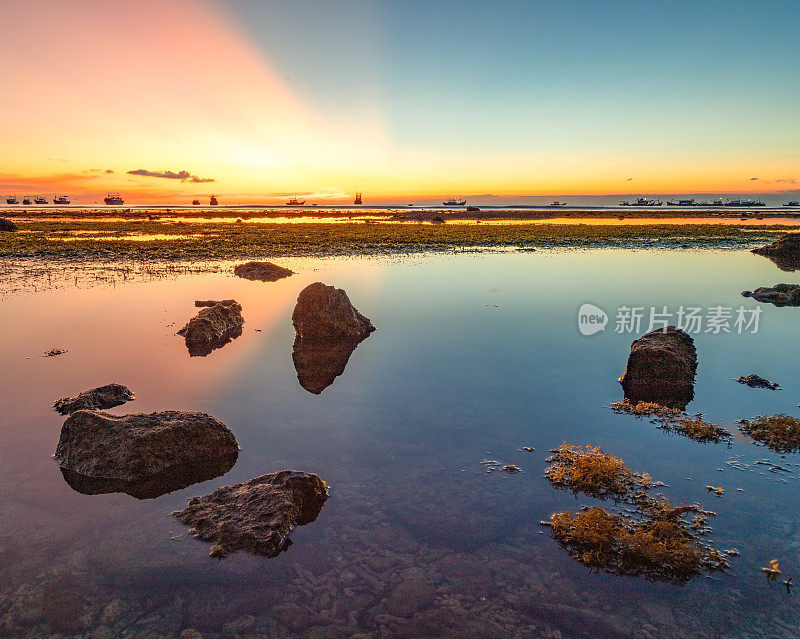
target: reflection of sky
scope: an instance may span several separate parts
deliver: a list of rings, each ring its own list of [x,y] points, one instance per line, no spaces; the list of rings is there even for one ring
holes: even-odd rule
[[[557,508],[577,508],[583,501],[552,490],[541,476],[547,451],[563,441],[597,444],[668,484],[663,490],[670,499],[696,501],[717,512],[714,538],[721,547],[742,547],[735,572],[714,584],[742,590],[762,607],[771,603],[748,595],[762,586],[758,566],[773,556],[791,556],[793,539],[772,519],[800,509],[796,489],[756,473],[736,473],[724,463],[734,454],[747,461],[777,457],[738,438],[732,447],[704,445],[659,431],[650,422],[614,414],[606,407],[623,396],[618,383],[634,335],[615,335],[613,318],[606,332],[583,338],[575,326],[578,306],[590,301],[613,315],[617,306],[755,305],[739,291],[798,277],[747,251],[543,251],[539,252],[279,261],[299,274],[267,285],[220,274],[22,295],[5,300],[0,333],[14,336],[0,353],[0,482],[3,487],[0,539],[10,535],[30,562],[53,562],[63,548],[86,555],[105,579],[150,583],[160,598],[167,584],[198,589],[231,577],[242,591],[260,592],[264,582],[282,583],[281,566],[315,569],[310,543],[347,536],[346,543],[357,550],[365,533],[346,514],[363,507],[379,525],[396,526],[399,517],[413,537],[415,516],[429,533],[442,513],[420,509],[420,494],[446,506],[469,523],[473,515],[498,510],[502,544],[534,550],[573,579],[590,579],[596,587],[611,585],[619,602],[643,602],[658,593],[660,604],[682,610],[709,585],[702,579],[680,589],[587,573],[537,530],[536,523]],[[232,428],[243,448],[236,466],[223,477],[144,503],[123,495],[84,496],[73,492],[63,481],[51,457],[62,420],[49,409],[56,398],[113,381],[131,386],[138,398],[114,413],[190,408],[211,413]],[[241,555],[223,563],[207,560],[207,548],[186,538],[170,541],[177,525],[168,514],[193,496],[287,466],[317,472],[332,485],[331,498],[317,521],[293,533],[296,546],[265,570],[262,560]],[[796,309],[765,306],[758,335],[696,335],[699,363],[695,400],[688,407],[733,430],[735,419],[761,413],[796,412],[795,358],[788,357],[796,330]],[[317,280],[344,288],[355,306],[373,321],[378,330],[356,348],[344,373],[318,397],[300,388],[291,359],[293,333],[289,316],[299,290]],[[246,322],[242,336],[205,358],[189,358],[182,339],[172,334],[194,313],[193,300],[234,297],[242,303]],[[752,371],[779,382],[787,390],[775,393],[738,386],[732,378]],[[523,475],[485,477],[479,462],[487,457],[521,466]],[[714,604],[731,619],[745,613],[741,598],[721,598]],[[37,354],[56,345],[70,350],[60,357],[42,358]],[[705,485],[724,485],[724,498],[708,497]],[[498,549],[490,545],[479,550],[490,556]],[[518,450],[533,445],[535,454]]]
[[[157,2],[73,3],[43,0],[29,3],[7,3],[0,11],[3,24],[13,24],[0,43],[0,60],[6,85],[0,127],[5,152],[0,160],[0,188],[4,191],[69,191],[77,201],[96,201],[106,190],[122,190],[141,200],[184,200],[218,191],[229,201],[282,200],[296,192],[313,199],[347,201],[360,189],[372,200],[448,195],[669,192],[767,192],[798,188],[800,128],[795,124],[798,4],[790,2],[749,3],[533,2],[466,3],[462,2],[258,2],[254,0]],[[132,169],[187,171],[218,182],[201,184],[126,175]]]

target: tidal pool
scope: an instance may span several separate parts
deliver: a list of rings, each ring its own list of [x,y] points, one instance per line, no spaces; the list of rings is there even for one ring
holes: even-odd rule
[[[0,609],[0,636],[269,637],[784,637],[800,629],[799,591],[781,584],[791,576],[800,585],[800,456],[774,454],[737,431],[736,421],[759,414],[799,413],[796,340],[799,309],[763,305],[757,332],[693,333],[699,362],[694,399],[686,409],[732,431],[731,443],[698,443],[608,408],[623,397],[619,382],[632,341],[648,329],[650,306],[676,314],[680,307],[759,307],[740,291],[800,278],[745,250],[614,250],[592,249],[350,258],[277,260],[298,274],[269,284],[234,278],[231,264],[219,263],[213,273],[170,272],[163,278],[99,279],[89,288],[64,281],[32,291],[17,287],[0,296]],[[739,549],[728,570],[679,585],[592,571],[566,554],[541,522],[555,512],[603,503],[552,488],[543,475],[549,451],[564,442],[597,445],[666,484],[658,490],[677,505],[684,500],[716,512],[709,538],[718,549]],[[147,500],[121,493],[85,494],[72,489],[52,457],[64,418],[51,410],[54,401],[112,381],[131,387],[137,399],[109,413],[197,410],[211,414],[232,429],[242,447],[236,464],[222,476]],[[289,549],[272,559],[239,552],[219,561],[170,514],[222,486],[287,468],[316,473],[330,485],[330,496],[314,522],[295,528]],[[316,280],[341,288],[377,329],[345,358],[345,370],[317,394],[300,385],[293,361],[292,310],[300,290]],[[177,330],[195,313],[194,300],[232,299],[243,305],[243,333],[206,357],[190,357]],[[578,330],[578,309],[588,302],[609,313],[606,329],[588,337]],[[615,333],[619,307],[645,307],[640,331]],[[751,389],[733,380],[753,372],[779,383],[784,390]],[[520,473],[486,472],[487,460],[518,466]],[[778,558],[782,577],[770,582],[761,568]],[[51,348],[67,349],[61,356],[42,357]]]

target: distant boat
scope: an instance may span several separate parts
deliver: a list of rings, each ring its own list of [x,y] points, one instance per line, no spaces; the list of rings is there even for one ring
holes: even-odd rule
[[[798,201],[789,201],[788,203],[784,203],[783,206],[793,207],[797,207],[800,206],[800,202]]]
[[[29,196],[25,196],[22,202],[23,205],[29,205],[33,202],[31,202],[31,198]]]
[[[695,206],[697,205],[694,199],[686,199],[688,200],[668,201],[667,204],[669,206]]]
[[[192,202],[192,205],[200,205],[200,200],[196,199],[195,198]]]
[[[724,204],[721,198],[716,199],[710,202],[701,202],[696,205],[698,206],[724,206]]]
[[[758,200],[753,200],[749,199],[745,200],[737,199],[733,199],[726,202],[723,206],[730,207],[756,207],[765,206],[765,202]]]
[[[305,200],[299,200],[295,197],[291,197],[286,203],[287,206],[301,206],[305,204]]]
[[[58,205],[65,204],[70,204],[70,201],[67,195],[59,195],[54,197],[53,203]]]
[[[553,207],[566,206],[567,203],[565,202],[561,202],[557,200],[555,201],[553,201],[549,206]]]
[[[354,201],[354,205],[362,205],[362,193],[360,192],[356,192]]]
[[[8,196],[6,199],[6,203],[11,205],[19,203],[17,198],[15,197],[17,196]]]
[[[33,201],[37,204],[46,204],[49,202],[48,201],[45,197],[41,196],[35,196]]]
[[[209,204],[213,206],[214,206],[218,205],[218,201],[215,195],[212,194],[210,197],[210,201]]]
[[[466,205],[466,200],[458,200],[454,197],[451,198],[443,202],[443,205],[448,206],[462,206]]]
[[[120,205],[125,204],[119,193],[109,193],[104,199],[105,205]]]
[[[619,204],[622,206],[640,206],[644,207],[657,206],[661,206],[664,202],[644,198],[639,196],[634,202],[624,201]]]

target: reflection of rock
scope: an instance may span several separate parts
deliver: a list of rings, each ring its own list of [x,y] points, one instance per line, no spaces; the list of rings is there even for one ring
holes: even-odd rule
[[[752,291],[743,291],[741,296],[750,297],[760,302],[773,304],[778,307],[789,306],[800,306],[800,285],[783,283],[770,287],[760,287]]]
[[[132,482],[128,481],[88,476],[65,468],[60,468],[65,480],[76,492],[91,495],[119,492],[125,493],[138,499],[151,499],[205,481],[218,477],[228,472],[234,465],[238,456],[238,451],[228,452],[202,460],[196,460],[170,467],[163,471],[141,481]]]
[[[275,281],[295,274],[291,270],[284,268],[269,262],[260,262],[252,261],[247,263],[238,265],[234,268],[234,275],[247,279],[269,282]]]
[[[85,487],[91,479],[99,485],[130,486],[132,491],[148,493],[150,483],[169,482],[181,484],[170,477],[173,472],[180,477],[187,467],[195,465],[200,476],[205,474],[205,468],[218,468],[235,459],[238,454],[238,443],[232,432],[223,424],[209,415],[196,412],[169,411],[157,413],[116,416],[98,411],[80,410],[71,414],[63,424],[55,456],[62,468],[84,477],[75,482]],[[96,492],[106,492],[101,488]]]
[[[206,356],[214,350],[223,346],[240,335],[244,321],[242,317],[242,306],[232,300],[226,300],[203,309],[184,326],[177,334],[184,336],[187,348],[191,356]]]
[[[769,258],[782,270],[789,271],[793,271],[800,268],[800,233],[797,232],[793,233],[789,233],[777,240],[766,246],[753,249],[752,252]]]
[[[291,542],[288,535],[295,525],[305,525],[315,520],[328,496],[328,485],[315,474],[289,470],[285,470],[254,478],[244,483],[223,487],[204,497],[194,497],[185,510],[172,513],[182,522],[191,527],[190,531],[195,537],[213,543],[210,555],[217,557],[223,557],[232,552],[243,550],[254,554],[272,557],[287,549]]]
[[[13,232],[18,230],[18,226],[10,220],[4,218],[0,218],[0,232]]]
[[[54,410],[64,415],[80,410],[99,410],[111,408],[125,403],[134,399],[132,392],[126,387],[120,384],[112,383],[80,393],[77,397],[60,399],[53,406]]]
[[[694,378],[697,366],[696,352],[692,338],[682,330],[669,326],[666,331],[660,330],[654,331],[633,342],[625,371],[619,380],[623,388],[626,399],[633,403],[643,402],[653,402],[672,408],[684,409],[694,396]]]
[[[300,385],[306,390],[314,394],[319,394],[334,382],[335,378],[343,373],[350,356],[361,340],[345,339],[325,341],[327,340],[304,339],[297,335],[294,343],[292,357]]]
[[[361,341],[375,330],[371,322],[353,307],[344,291],[318,282],[308,286],[300,293],[292,318],[296,333],[292,357],[301,387],[317,395],[333,383],[336,377],[342,374],[352,353]]]
[[[779,390],[779,385],[764,378],[756,374],[751,374],[749,375],[740,377],[735,380],[742,384],[744,384],[752,388],[763,388],[773,390]]]

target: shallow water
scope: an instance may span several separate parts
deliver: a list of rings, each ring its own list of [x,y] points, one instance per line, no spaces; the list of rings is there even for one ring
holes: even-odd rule
[[[800,627],[797,593],[767,580],[759,568],[778,558],[785,577],[800,579],[800,456],[780,457],[738,435],[734,421],[760,413],[798,413],[799,394],[794,346],[799,309],[764,306],[757,334],[695,334],[699,363],[695,399],[687,408],[736,432],[732,445],[693,442],[607,408],[623,397],[618,382],[634,335],[614,333],[614,312],[619,306],[758,306],[739,291],[799,278],[746,251],[535,251],[381,258],[280,260],[299,274],[267,285],[217,273],[13,294],[2,300],[0,373],[0,635],[174,636],[191,627],[208,636],[549,636],[784,636]],[[538,521],[594,501],[553,490],[542,476],[548,450],[563,442],[598,444],[669,485],[662,492],[673,501],[697,502],[716,513],[711,537],[719,549],[739,547],[729,572],[678,586],[592,572],[566,555]],[[111,413],[180,409],[206,411],[229,425],[242,445],[238,462],[225,476],[146,501],[123,494],[83,495],[67,486],[52,457],[62,420],[50,408],[55,400],[111,381],[132,387],[137,399]],[[219,562],[169,514],[195,496],[284,467],[316,472],[331,485],[330,498],[315,522],[294,530],[290,550],[271,560],[239,553]],[[291,312],[299,290],[315,280],[341,287],[378,329],[355,349],[343,374],[318,396],[301,388],[293,366]],[[243,305],[244,334],[207,357],[190,357],[176,332],[196,311],[193,300],[235,298]],[[588,337],[577,332],[577,309],[589,301],[611,314],[607,331]],[[783,391],[750,389],[732,380],[753,371],[782,384]],[[484,459],[519,465],[523,474],[484,474]],[[763,458],[781,463],[786,474],[754,463]],[[706,493],[708,483],[726,488],[721,498]],[[40,356],[55,346],[68,351],[57,357]]]

